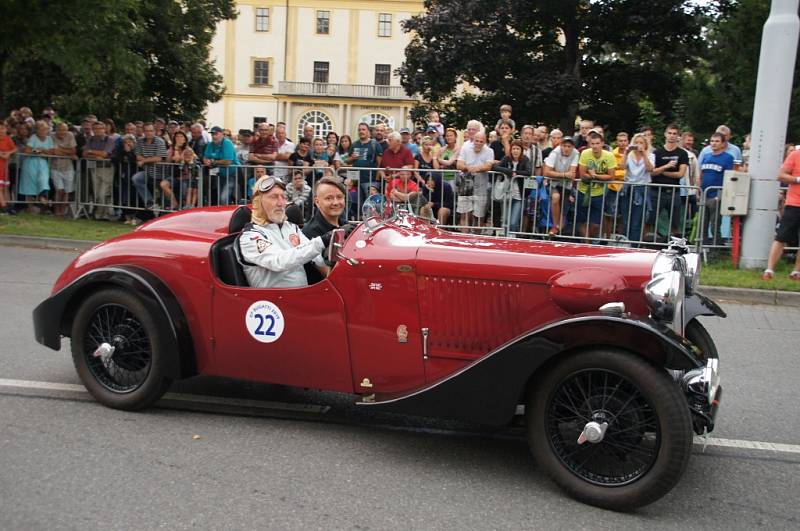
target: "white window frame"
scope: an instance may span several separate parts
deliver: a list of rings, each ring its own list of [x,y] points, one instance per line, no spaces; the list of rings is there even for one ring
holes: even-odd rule
[[[392,38],[392,31],[393,17],[391,13],[378,13],[378,21],[377,36],[383,38]]]

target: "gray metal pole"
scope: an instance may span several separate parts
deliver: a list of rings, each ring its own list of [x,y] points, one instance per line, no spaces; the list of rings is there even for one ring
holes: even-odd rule
[[[800,23],[798,16],[798,0],[772,0],[770,14],[763,28],[753,118],[749,170],[752,177],[748,211],[743,229],[740,268],[765,268],[776,218],[779,183],[777,177],[782,161],[790,103]]]

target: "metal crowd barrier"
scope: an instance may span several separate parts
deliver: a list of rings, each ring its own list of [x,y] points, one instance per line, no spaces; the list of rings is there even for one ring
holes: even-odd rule
[[[9,202],[19,208],[25,207],[34,211],[50,212],[51,206],[55,214],[76,216],[76,190],[78,186],[75,167],[75,160],[69,157],[18,152],[9,158],[7,174],[11,183],[9,189]]]
[[[702,191],[698,207],[699,213],[698,229],[696,235],[699,245],[706,249],[722,249],[731,247],[731,217],[722,215],[721,207],[722,186],[710,186]]]
[[[401,200],[410,203],[416,212],[437,221],[442,228],[470,233],[525,238],[547,238],[635,247],[658,247],[666,245],[672,236],[683,237],[701,249],[730,248],[730,217],[720,214],[721,187],[709,187],[702,191],[696,186],[637,184],[612,181],[584,182],[589,195],[578,192],[579,180],[567,182],[535,176],[511,177],[495,171],[472,175],[453,170],[353,167],[235,165],[211,168],[196,164],[153,163],[140,167],[134,162],[113,162],[35,154],[17,153],[9,162],[11,203],[51,208],[58,214],[101,219],[144,218],[181,209],[212,205],[245,204],[251,200],[253,183],[262,174],[277,175],[287,183],[287,199],[300,207],[306,221],[314,214],[313,190],[321,177],[338,177],[347,190],[345,217],[352,222],[361,220],[364,202],[385,202],[401,199],[387,194],[391,182],[407,177],[416,190]],[[20,192],[31,191],[31,178],[36,174],[47,198],[20,196]],[[297,175],[304,184],[298,188],[292,181]]]
[[[667,245],[672,236],[690,239],[696,208],[697,187],[675,185],[635,184],[618,181],[585,181],[582,188],[586,193],[579,192],[580,181],[564,181],[539,177],[516,177],[523,185],[523,200],[510,200],[509,210],[514,216],[509,222],[508,235],[519,237],[550,237],[570,241],[580,241],[634,247],[657,247]]]
[[[491,190],[495,182],[502,178],[502,174],[491,171],[469,176],[454,170],[360,167],[340,167],[337,174],[343,181],[348,191],[348,220],[360,220],[364,202],[380,203],[401,201],[408,202],[417,213],[435,220],[442,228],[459,231],[489,235],[504,235],[505,230],[503,214],[506,201],[492,201]],[[396,183],[405,179],[414,184],[403,188],[410,191],[404,200],[394,192]]]

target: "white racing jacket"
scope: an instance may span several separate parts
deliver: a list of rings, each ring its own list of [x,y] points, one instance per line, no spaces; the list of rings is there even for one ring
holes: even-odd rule
[[[325,267],[321,254],[325,247],[320,236],[309,240],[296,225],[285,220],[281,225],[271,223],[264,225],[249,223],[243,229],[238,242],[243,260],[244,272],[251,287],[268,288],[289,288],[306,286],[308,282],[303,264],[313,260],[314,264]]]

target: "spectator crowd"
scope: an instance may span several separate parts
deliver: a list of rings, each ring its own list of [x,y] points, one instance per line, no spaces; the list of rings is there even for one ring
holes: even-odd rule
[[[730,128],[721,124],[701,148],[692,133],[671,124],[665,128],[663,145],[655,146],[651,127],[608,135],[602,126],[583,118],[574,134],[540,124],[517,126],[510,105],[503,105],[493,128],[471,119],[463,132],[444,125],[436,111],[429,112],[427,123],[421,129],[392,131],[384,124],[359,124],[353,136],[331,132],[320,138],[310,124],[294,142],[285,123],[257,123],[255,130],[242,129],[235,133],[218,125],[207,129],[204,121],[184,122],[160,119],[125,123],[119,131],[113,120],[87,115],[77,127],[60,120],[53,108],[45,107],[37,120],[27,106],[14,111],[0,123],[0,210],[7,215],[23,206],[28,212],[58,215],[79,214],[136,225],[160,212],[206,205],[248,202],[253,182],[266,173],[279,177],[287,184],[287,201],[298,206],[307,221],[312,214],[315,183],[324,176],[343,180],[349,195],[348,219],[359,219],[364,208],[381,209],[386,201],[411,203],[423,214],[463,231],[546,235],[595,241],[664,242],[671,235],[695,236],[710,245],[722,245],[728,237],[727,218],[719,214],[724,171],[748,168],[749,136],[741,148],[732,142]],[[75,212],[75,205],[85,205],[85,212]]]

